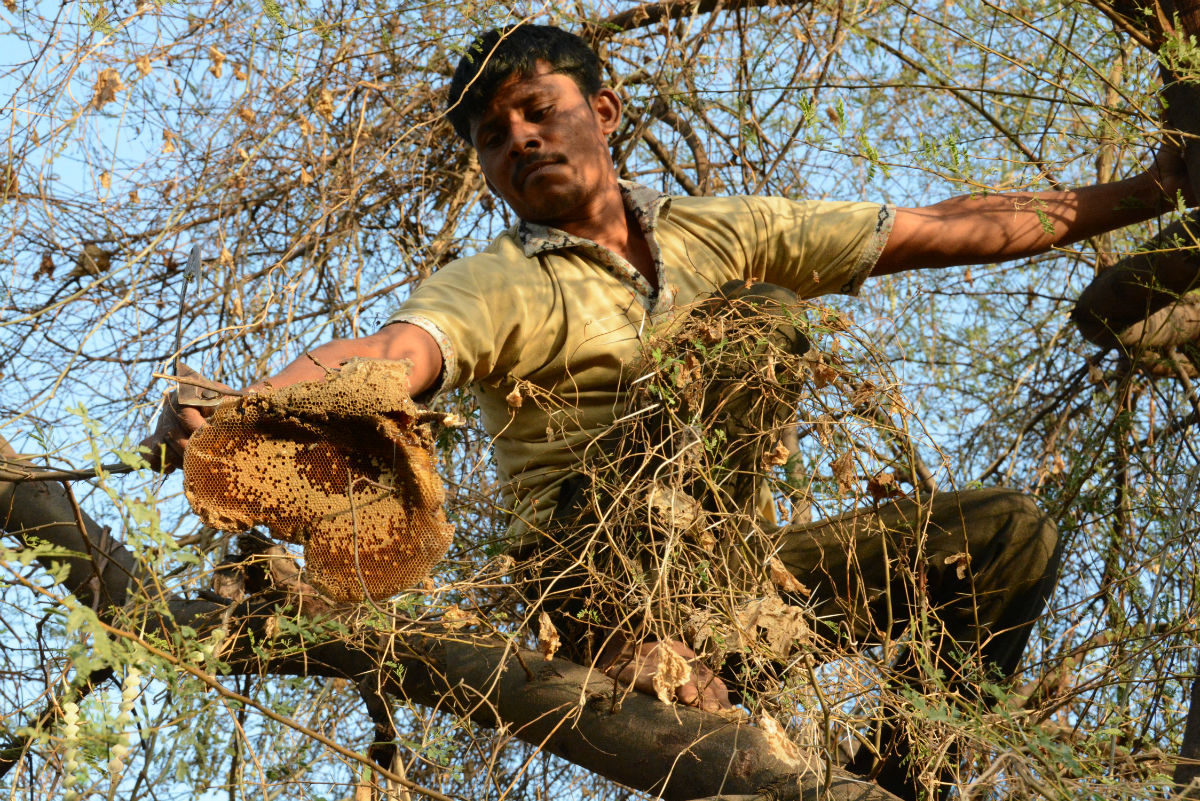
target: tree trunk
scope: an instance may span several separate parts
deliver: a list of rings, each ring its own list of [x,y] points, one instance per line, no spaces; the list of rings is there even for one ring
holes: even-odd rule
[[[1200,338],[1200,322],[1195,303],[1183,297],[1187,292],[1200,287],[1200,249],[1195,246],[1200,240],[1200,212],[1194,211],[1189,217],[1171,224],[1158,237],[1140,246],[1139,252],[1125,258],[1096,277],[1080,296],[1071,316],[1086,339],[1103,347],[1171,347]]]
[[[171,614],[156,621],[164,629],[187,624],[203,635],[224,624],[231,638],[221,656],[235,674],[338,677],[428,707],[459,714],[484,727],[502,726],[514,736],[605,777],[672,801],[723,795],[754,797],[767,790],[774,799],[830,799],[834,801],[890,801],[894,796],[821,760],[816,750],[801,751],[784,742],[773,742],[761,729],[690,708],[667,705],[643,694],[618,690],[610,678],[559,658],[547,662],[537,653],[517,650],[494,639],[442,632],[416,634],[388,645],[388,655],[404,665],[402,681],[382,665],[383,644],[378,652],[347,641],[331,639],[299,649],[297,640],[270,637],[272,619],[282,594],[272,591],[229,607],[205,600],[173,599],[166,605]],[[79,509],[62,484],[42,482],[0,482],[0,527],[26,542],[32,536],[81,554],[68,560],[65,588],[100,611],[102,619],[149,583],[140,576],[132,554]],[[14,459],[12,449],[0,438],[0,453]]]
[[[1182,800],[1193,801],[1200,798],[1200,662],[1198,662],[1196,675],[1193,676],[1189,699],[1189,708],[1178,762],[1174,773],[1175,797]]]
[[[1194,212],[1185,220],[1174,223],[1153,240],[1142,245],[1137,253],[1124,259],[1098,276],[1081,295],[1072,316],[1086,339],[1106,347],[1123,347],[1128,350],[1140,347],[1174,347],[1200,339],[1200,316],[1195,303],[1181,301],[1183,294],[1197,288],[1200,264],[1200,212]],[[1168,52],[1164,45],[1175,37],[1200,37],[1200,0],[1160,0],[1153,4],[1119,0],[1110,7],[1098,4],[1128,28],[1145,32],[1145,42],[1160,53]],[[1162,57],[1164,120],[1166,129],[1184,133],[1184,157],[1193,191],[1200,198],[1200,86],[1195,75],[1181,75],[1171,70],[1171,57]]]

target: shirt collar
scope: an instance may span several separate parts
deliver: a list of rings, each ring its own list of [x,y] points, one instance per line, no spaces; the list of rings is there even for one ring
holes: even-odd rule
[[[670,197],[649,187],[631,181],[617,180],[625,209],[631,212],[645,233],[651,233],[656,230],[659,219],[669,213]],[[525,256],[529,258],[549,251],[578,246],[595,247],[595,243],[553,227],[522,220],[517,229],[517,235]]]

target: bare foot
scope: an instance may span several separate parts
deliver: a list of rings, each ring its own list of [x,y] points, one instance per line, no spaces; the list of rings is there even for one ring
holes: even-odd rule
[[[631,643],[625,645],[609,663],[605,670],[606,674],[645,694],[657,696],[666,702],[673,701],[708,712],[719,713],[733,708],[726,684],[697,658],[695,652],[684,644],[676,641],[642,643],[635,648]]]

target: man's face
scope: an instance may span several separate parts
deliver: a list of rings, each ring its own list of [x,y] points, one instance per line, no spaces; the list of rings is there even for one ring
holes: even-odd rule
[[[501,85],[481,117],[471,123],[472,140],[489,185],[522,219],[551,225],[569,221],[585,213],[590,200],[598,196],[615,177],[606,137],[615,129],[620,117],[620,101],[611,90],[601,90],[589,100],[571,77],[552,72],[548,64],[539,62],[536,74],[526,78],[514,76]]]

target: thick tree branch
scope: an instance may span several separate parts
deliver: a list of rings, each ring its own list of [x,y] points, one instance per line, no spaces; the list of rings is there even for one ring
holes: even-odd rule
[[[1193,212],[1190,216],[1169,226],[1155,239],[1143,244],[1138,252],[1123,259],[1112,268],[1098,275],[1080,296],[1071,316],[1088,341],[1107,347],[1164,346],[1183,343],[1195,337],[1200,324],[1194,303],[1181,301],[1184,294],[1200,285],[1200,212]]]
[[[1176,797],[1180,799],[1200,799],[1200,668],[1192,681],[1189,699],[1189,708],[1178,762],[1174,773],[1173,780],[1176,787]]]
[[[38,560],[47,569],[54,563],[63,563],[69,568],[63,586],[83,602],[95,609],[124,605],[132,588],[145,578],[138,574],[135,559],[129,551],[110,537],[105,529],[78,510],[67,489],[61,484],[44,481],[22,481],[27,476],[21,475],[15,480],[0,480],[0,530],[16,536],[26,546],[39,539],[78,555],[73,557],[45,557]],[[0,437],[0,455],[8,472],[40,472],[36,466],[20,459],[8,443]]]
[[[494,639],[419,632],[392,641],[387,654],[404,666],[402,678],[385,666],[384,651],[337,638],[315,643],[270,636],[272,620],[287,599],[279,591],[266,591],[230,607],[208,601],[176,600],[167,605],[173,616],[156,622],[165,628],[189,625],[201,635],[220,627],[228,632],[221,658],[235,675],[320,676],[346,678],[371,691],[373,719],[380,720],[379,698],[386,695],[461,715],[485,727],[502,726],[514,736],[603,776],[672,801],[724,794],[756,796],[769,787],[775,799],[827,798],[836,801],[888,801],[895,798],[871,783],[836,769],[827,781],[824,761],[769,738],[761,729],[688,708],[667,705],[636,692],[614,694],[613,682],[599,673],[562,660],[543,661],[539,654],[517,650]],[[82,600],[102,599],[97,608],[114,634],[140,640],[139,634],[117,629],[109,612],[152,584],[139,574],[133,556],[120,543],[104,535],[100,526],[74,507],[65,489],[59,484],[0,482],[4,529],[27,543],[34,537],[80,554],[63,560],[70,567],[62,585]],[[215,678],[180,660],[178,667],[225,693]],[[530,679],[520,662],[534,667]],[[17,458],[8,448],[5,457]]]
[[[810,0],[661,0],[657,2],[649,2],[615,14],[591,26],[591,36],[597,40],[609,38],[618,33],[651,26],[666,20],[673,20],[723,10],[727,11],[768,6],[801,6],[809,4]]]

